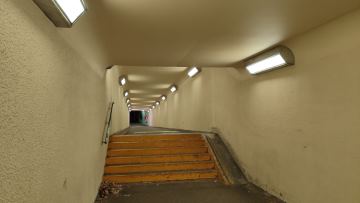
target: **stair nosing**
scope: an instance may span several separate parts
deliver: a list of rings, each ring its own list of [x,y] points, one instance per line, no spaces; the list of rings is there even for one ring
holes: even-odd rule
[[[181,174],[198,173],[214,173],[218,174],[218,171],[214,169],[209,170],[207,169],[205,170],[188,170],[170,171],[166,171],[148,172],[131,173],[121,174],[123,173],[115,174],[104,174],[104,176],[124,176],[141,175],[158,175],[175,174]]]

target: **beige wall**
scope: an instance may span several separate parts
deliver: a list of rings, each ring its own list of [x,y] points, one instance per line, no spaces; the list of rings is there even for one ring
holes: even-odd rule
[[[125,128],[129,127],[129,115],[126,100],[123,95],[124,89],[124,88],[119,85],[119,76],[121,76],[122,75],[120,71],[118,66],[112,66],[114,67],[106,71],[106,79],[107,101],[109,102],[107,105],[113,101],[114,103],[112,116],[111,129],[110,134],[112,134],[120,131],[125,129]]]
[[[154,112],[154,125],[158,126],[202,130],[217,128],[231,148],[250,180],[270,192],[289,202],[301,203],[316,202],[346,202],[353,203],[360,202],[360,135],[360,62],[359,58],[360,48],[360,10],[352,13],[288,41],[284,43],[294,51],[297,65],[254,77],[249,76],[244,70],[207,68],[197,77],[186,81],[175,95],[169,97],[168,101]]]
[[[11,0],[0,0],[0,7],[0,152],[0,202],[32,202],[36,203],[61,202],[93,202],[103,173],[106,146],[101,144],[108,102],[106,98],[106,84],[110,83],[103,67],[95,67],[85,61],[71,48],[62,39],[59,34],[62,29],[55,28],[31,1]],[[127,125],[127,118],[125,122],[114,125],[112,131],[119,130]],[[119,115],[114,115],[114,121],[123,122]]]

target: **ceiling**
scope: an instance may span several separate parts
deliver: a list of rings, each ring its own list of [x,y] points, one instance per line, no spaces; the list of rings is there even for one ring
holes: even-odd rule
[[[71,45],[94,65],[104,68],[112,64],[132,66],[162,66],[181,67],[194,65],[212,67],[231,66],[241,60],[293,36],[311,29],[360,6],[360,0],[273,0],[269,1],[257,0],[183,0],[176,1],[155,0],[87,0],[88,12],[70,29],[59,29],[59,31]]]
[[[111,65],[123,65],[124,70],[130,77],[129,87],[131,96],[148,101],[163,93],[166,86],[174,82],[184,75],[184,67],[194,66],[205,67],[230,67],[248,57],[294,36],[305,32],[359,7],[360,0],[273,0],[269,1],[257,0],[184,0],[175,1],[154,0],[87,0],[88,12],[70,29],[57,29],[64,39],[89,62],[92,67],[102,70]],[[166,77],[156,77],[159,75],[166,75]]]
[[[138,109],[149,108],[154,105],[156,101],[161,101],[160,97],[163,95],[167,96],[170,92],[169,90],[171,85],[179,83],[186,78],[188,67],[145,67],[123,66],[114,66],[119,69],[120,73],[127,76],[128,81],[125,86],[124,89],[129,91],[130,104],[133,108]]]

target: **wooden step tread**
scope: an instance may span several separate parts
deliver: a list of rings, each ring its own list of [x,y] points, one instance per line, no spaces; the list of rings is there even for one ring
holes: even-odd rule
[[[174,155],[170,155],[150,156],[140,156],[120,157],[107,157],[106,160],[106,165],[124,164],[128,164],[155,163],[160,163],[175,162],[179,162],[200,161],[206,161],[211,160],[211,158],[210,154],[206,153],[202,154],[194,154]]]
[[[112,137],[110,140],[110,142],[150,142],[167,141],[194,141],[203,140],[203,138],[202,137],[198,137],[180,138],[175,138],[171,139],[163,138],[148,138],[144,137],[133,139],[135,138],[129,138],[125,139],[122,137]]]
[[[205,179],[215,179],[218,175],[216,170],[211,170],[207,171],[199,171],[177,172],[155,173],[138,174],[116,175],[105,175],[103,178],[104,181],[109,181],[119,183],[125,183],[146,182],[153,182],[174,181],[192,180]]]
[[[112,149],[119,148],[125,149],[142,148],[160,148],[179,147],[188,147],[205,146],[205,141],[203,140],[199,140],[195,141],[167,141],[147,142],[110,142],[108,146],[108,148]]]
[[[105,174],[121,174],[127,173],[148,172],[170,171],[192,170],[205,170],[214,169],[216,164],[212,161],[203,161],[201,162],[192,162],[170,163],[151,164],[133,165],[122,165],[106,166],[105,169]]]
[[[159,148],[138,149],[113,149],[108,150],[107,154],[109,157],[118,156],[127,156],[146,155],[161,155],[182,154],[189,154],[204,153],[208,152],[208,147],[204,147],[200,146],[202,147],[189,147]]]
[[[110,141],[116,140],[117,141],[125,141],[123,142],[130,141],[135,141],[154,140],[169,140],[188,139],[202,139],[202,138],[201,134],[167,134],[155,135],[148,134],[144,135],[114,135],[110,137]]]

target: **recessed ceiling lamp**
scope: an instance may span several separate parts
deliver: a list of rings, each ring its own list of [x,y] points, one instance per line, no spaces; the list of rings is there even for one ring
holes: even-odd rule
[[[158,106],[160,103],[158,100],[155,104]]]
[[[153,105],[152,108],[153,109],[156,107]]]
[[[245,62],[245,66],[247,70],[248,70],[250,74],[257,74],[263,72],[269,71],[275,69],[288,66],[290,65],[294,65],[295,61],[295,59],[294,55],[290,49],[286,47],[282,46],[280,46],[265,52],[252,58]]]
[[[192,67],[188,72],[189,73],[187,73],[189,77],[193,77],[199,73],[200,71],[200,69],[196,67]]]
[[[124,94],[125,98],[126,97],[129,95],[129,91],[125,91]]]
[[[87,8],[85,2],[82,0],[33,0],[34,2],[43,12],[54,24],[55,26],[59,27],[63,27],[70,28],[77,21],[79,17],[85,13]]]
[[[130,101],[130,99],[128,99],[127,98],[126,103],[129,103]]]
[[[132,105],[130,104],[126,105],[129,107]]]
[[[122,87],[123,86],[125,85],[127,81],[125,76],[120,76],[119,79],[119,83]]]
[[[164,95],[162,95],[161,98],[162,101],[165,101],[166,100],[166,96]]]
[[[170,91],[173,92],[177,91],[177,89],[176,85],[172,85],[170,88]]]

